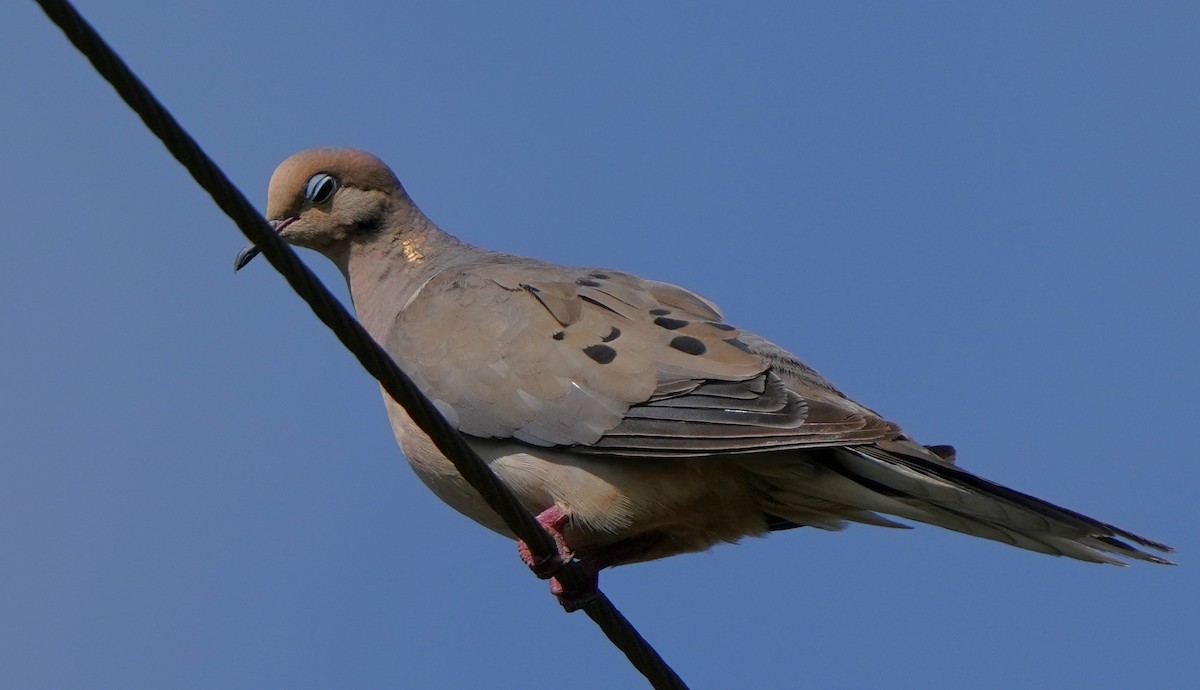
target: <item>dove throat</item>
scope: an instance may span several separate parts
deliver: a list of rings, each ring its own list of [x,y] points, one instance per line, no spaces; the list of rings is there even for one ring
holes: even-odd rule
[[[443,231],[418,211],[401,223],[389,224],[380,232],[352,243],[348,251],[340,257],[332,257],[345,277],[358,318],[377,341],[383,339],[396,317],[429,279],[455,262],[454,257],[462,257],[465,243]]]

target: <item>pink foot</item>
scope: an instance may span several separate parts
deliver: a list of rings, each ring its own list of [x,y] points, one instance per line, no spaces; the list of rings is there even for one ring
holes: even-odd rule
[[[568,589],[555,577],[550,577],[550,591],[557,599],[566,612],[572,612],[583,608],[599,598],[598,581],[598,568],[589,560],[576,561],[587,578],[587,583],[583,589],[575,590]]]
[[[555,504],[539,514],[536,519],[539,523],[554,539],[557,549],[557,553],[540,559],[534,556],[526,543],[522,540],[518,540],[518,552],[523,562],[541,579],[548,579],[561,569],[562,565],[569,561],[573,558],[573,554],[567,545],[562,533],[570,518]]]
[[[585,561],[578,561],[581,568],[589,577],[589,583],[584,590],[569,590],[554,575],[567,563],[574,559],[574,554],[566,543],[563,532],[570,518],[555,504],[537,516],[537,520],[554,539],[557,549],[557,553],[541,559],[536,558],[523,540],[518,542],[518,552],[523,562],[541,579],[549,579],[551,592],[567,612],[571,612],[584,607],[598,596],[598,568]]]

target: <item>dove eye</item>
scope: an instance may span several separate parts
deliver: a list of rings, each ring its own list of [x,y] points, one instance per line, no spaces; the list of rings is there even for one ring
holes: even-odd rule
[[[319,204],[323,203],[329,199],[337,188],[338,184],[336,179],[330,175],[325,173],[318,173],[310,178],[306,184],[304,192],[305,199],[311,203],[315,204]]]

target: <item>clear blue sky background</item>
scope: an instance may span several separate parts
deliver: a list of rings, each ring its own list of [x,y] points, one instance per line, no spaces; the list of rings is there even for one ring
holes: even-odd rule
[[[357,145],[389,160],[423,210],[449,231],[485,246],[567,263],[616,267],[692,287],[722,304],[730,320],[788,346],[850,393],[929,443],[954,443],[967,469],[1178,546],[1180,567],[1111,568],[1046,557],[930,528],[902,532],[859,526],[837,534],[805,530],[604,574],[602,587],[694,688],[1200,687],[1197,407],[1200,298],[1200,7],[1195,3],[654,3],[557,3],[101,2],[80,7],[251,198],[262,200],[272,168],[293,151],[315,145]],[[376,386],[264,262],[235,277],[230,264],[244,239],[32,4],[9,1],[0,12],[0,126],[4,215],[0,289],[0,688],[643,688],[640,678],[582,614],[566,616],[505,541],[452,512],[421,487],[394,446]],[[305,256],[342,295],[340,277],[317,255]]]

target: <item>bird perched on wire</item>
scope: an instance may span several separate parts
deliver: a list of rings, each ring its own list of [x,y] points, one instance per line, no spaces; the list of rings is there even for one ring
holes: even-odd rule
[[[369,153],[348,149],[312,149],[295,154],[278,166],[269,184],[267,217],[284,241],[328,256],[346,276],[358,319],[557,541],[563,558],[576,558],[592,576],[605,567],[655,559],[798,526],[838,529],[849,521],[897,528],[889,514],[1052,555],[1119,565],[1124,557],[1169,564],[1152,551],[1170,552],[1170,547],[973,475],[957,466],[951,446],[922,446],[895,424],[852,400],[787,350],[726,322],[715,304],[687,289],[609,269],[571,268],[474,247],[442,231],[417,208],[389,167]],[[422,481],[446,503],[481,524],[511,537],[505,526],[398,404],[385,395],[389,417],[400,447]],[[591,592],[566,591],[554,581],[551,587],[568,610],[584,605]],[[258,253],[251,245],[237,255],[238,270]],[[531,567],[540,567],[525,548],[520,554]]]

